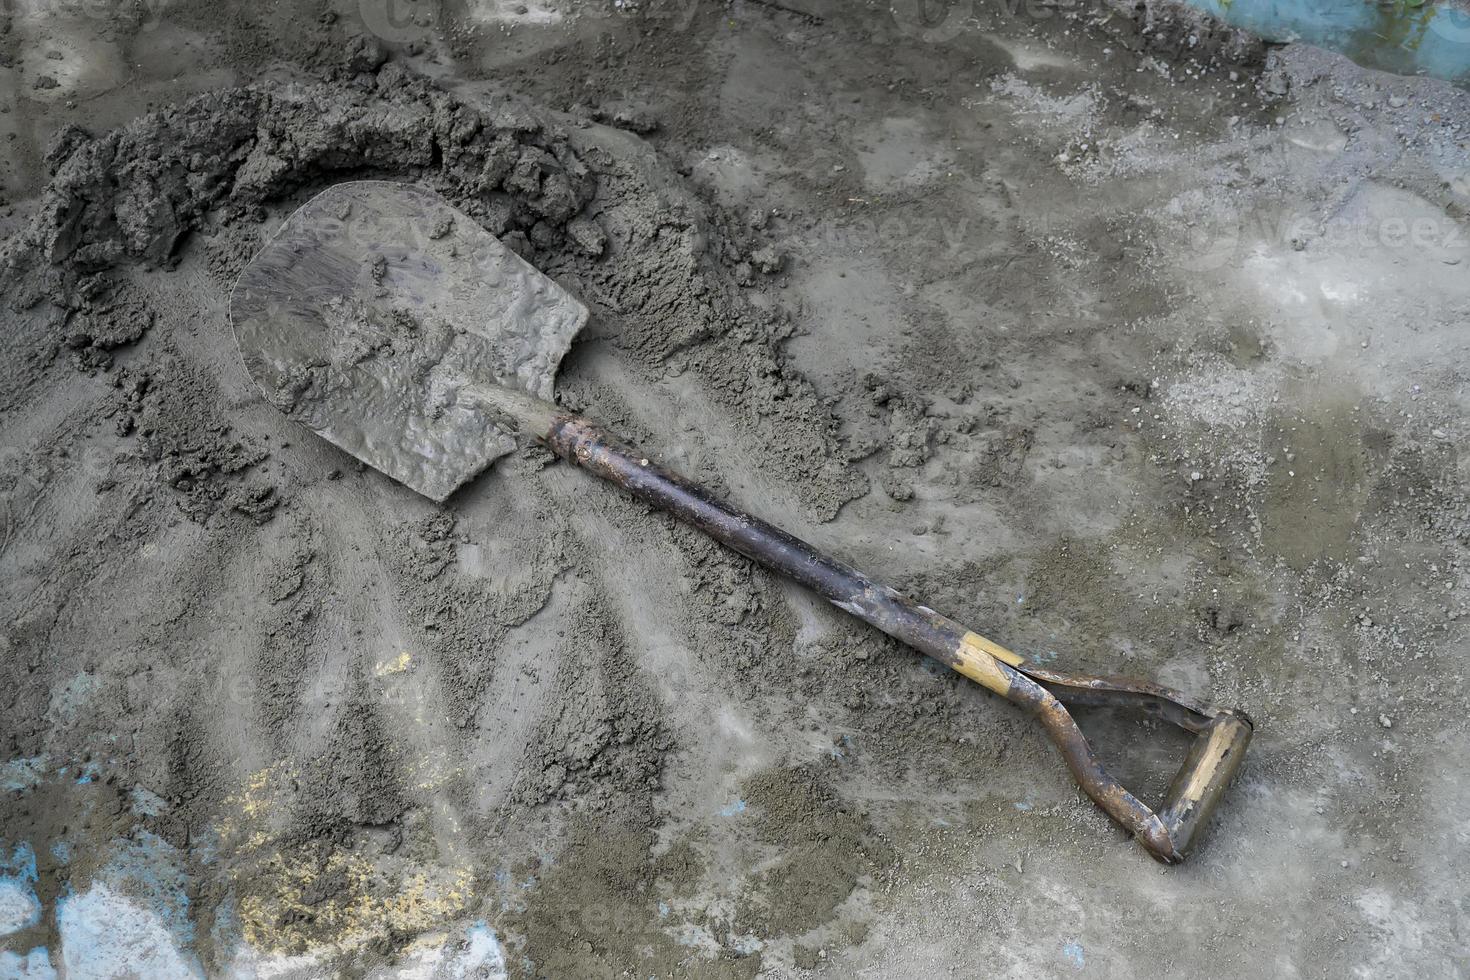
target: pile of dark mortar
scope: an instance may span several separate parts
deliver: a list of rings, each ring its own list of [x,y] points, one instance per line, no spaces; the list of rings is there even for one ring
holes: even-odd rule
[[[373,87],[329,86],[250,87],[220,91],[159,111],[95,138],[72,126],[57,134],[45,157],[51,177],[30,227],[0,248],[0,268],[10,309],[42,318],[46,337],[85,370],[107,369],[115,349],[138,342],[155,316],[129,285],[129,268],[169,268],[191,232],[204,228],[217,238],[243,223],[264,220],[263,206],[296,199],[338,180],[371,177],[415,180],[445,195],[533,264],[573,287],[601,318],[597,332],[650,365],[699,347],[703,386],[719,401],[738,407],[736,423],[762,430],[754,441],[815,517],[826,520],[867,487],[845,464],[830,417],[807,384],[782,367],[774,348],[790,331],[780,315],[757,312],[744,303],[712,251],[736,268],[742,257],[710,244],[709,218],[687,194],[666,194],[637,153],[621,154],[593,136],[585,161],[567,130],[517,106],[470,106],[393,64],[377,73]],[[163,475],[166,481],[190,487],[255,463],[259,454],[231,443]],[[14,362],[5,369],[2,409],[14,405],[37,376],[34,366]],[[239,269],[258,239],[215,264],[223,282]],[[120,372],[117,384],[142,403],[152,380]],[[157,455],[173,457],[187,437],[154,431]]]
[[[215,92],[150,114],[119,130],[94,136],[73,128],[59,133],[46,155],[51,178],[27,229],[0,247],[0,286],[16,319],[0,367],[0,412],[31,405],[54,372],[81,369],[115,386],[117,433],[136,442],[158,486],[194,521],[248,527],[290,515],[292,488],[260,470],[267,449],[234,426],[208,369],[179,352],[164,310],[151,308],[146,275],[172,269],[200,232],[221,297],[260,240],[264,220],[337,180],[371,177],[417,181],[441,193],[536,265],[576,291],[592,309],[596,332],[654,375],[676,354],[746,441],[748,458],[786,486],[815,519],[827,519],[867,487],[850,465],[831,416],[806,381],[783,365],[777,349],[791,329],[781,315],[752,309],[734,283],[748,257],[716,234],[711,216],[634,137],[605,129],[568,130],[512,105],[470,105],[389,64],[367,85],[252,86]],[[656,702],[629,680],[607,715],[540,732],[536,742],[546,778],[517,792],[518,806],[578,795],[651,821],[650,797],[667,743]],[[388,739],[364,700],[358,725],[304,771],[289,839],[349,841],[357,828],[391,826],[413,807],[389,760]],[[5,749],[12,757],[83,750],[83,744],[54,744],[43,716],[54,677],[44,632],[19,632],[0,678],[11,691]],[[215,781],[180,778],[166,788],[175,810],[155,828],[181,847],[228,792]],[[742,563],[691,534],[678,539],[712,581],[751,576]],[[443,635],[444,644],[485,642],[484,623],[473,619]],[[207,744],[192,721],[167,751],[192,757]],[[476,700],[469,684],[450,706],[468,724]],[[425,542],[447,542],[448,513],[417,535]],[[427,619],[449,599],[426,584],[421,612]],[[608,648],[606,675],[631,677],[619,649]],[[118,791],[149,759],[124,760]],[[284,596],[308,593],[298,580]]]

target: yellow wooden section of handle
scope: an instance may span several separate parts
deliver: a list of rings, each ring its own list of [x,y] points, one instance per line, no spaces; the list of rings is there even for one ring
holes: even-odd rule
[[[1006,673],[999,665],[998,661],[1014,666],[1019,666],[1023,662],[1022,658],[1006,648],[972,631],[965,634],[955,651],[957,662],[954,669],[998,694],[1005,696],[1010,691],[1010,681]]]
[[[1190,804],[1199,803],[1231,749],[1240,729],[1245,726],[1240,723],[1229,724],[1220,724],[1211,731],[1205,746],[1198,754],[1197,760],[1187,782],[1179,791],[1178,799]]]

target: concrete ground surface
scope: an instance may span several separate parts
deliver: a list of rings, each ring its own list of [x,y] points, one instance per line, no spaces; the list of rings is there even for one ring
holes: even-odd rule
[[[5,348],[0,363],[0,977],[403,977],[1462,976],[1470,974],[1470,784],[1464,698],[1470,584],[1465,407],[1470,400],[1470,93],[1439,82],[1374,73],[1310,47],[1268,47],[1175,8],[912,3],[495,0],[101,4],[15,0],[0,22],[0,179]],[[1158,866],[1079,793],[1038,727],[1013,707],[535,448],[507,457],[440,507],[375,473],[279,415],[244,373],[226,315],[232,279],[278,223],[316,190],[355,177],[418,181],[443,193],[584,301],[593,315],[557,379],[561,404],[604,420],[666,464],[1042,664],[1149,677],[1251,713],[1258,730],[1242,775],[1189,863]],[[1082,714],[1105,762],[1150,799],[1163,792],[1186,742],[1151,722]]]

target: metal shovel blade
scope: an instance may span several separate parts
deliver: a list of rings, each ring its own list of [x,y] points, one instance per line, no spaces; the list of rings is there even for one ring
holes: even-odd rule
[[[583,305],[434,192],[409,184],[362,180],[332,186],[297,210],[240,274],[230,300],[230,318],[247,370],[274,406],[355,457],[438,502],[517,445],[477,401],[460,395],[470,385],[500,384],[550,400],[557,367],[589,315]]]

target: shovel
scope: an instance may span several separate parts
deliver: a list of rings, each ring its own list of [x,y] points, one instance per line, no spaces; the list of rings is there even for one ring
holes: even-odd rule
[[[407,184],[362,180],[336,185],[301,206],[241,273],[230,300],[230,317],[247,369],[274,406],[347,452],[430,499],[441,501],[495,460],[530,440],[691,525],[748,558],[807,587],[847,612],[1020,706],[1040,722],[1083,791],[1162,863],[1179,863],[1188,854],[1242,762],[1254,728],[1246,715],[1146,681],[1070,674],[1038,667],[1009,650],[656,465],[592,421],[563,410],[550,401],[557,367],[589,315],[582,304],[433,192]],[[1146,805],[1104,770],[1063,702],[1074,705],[1127,707],[1178,726],[1195,738],[1160,807]]]

